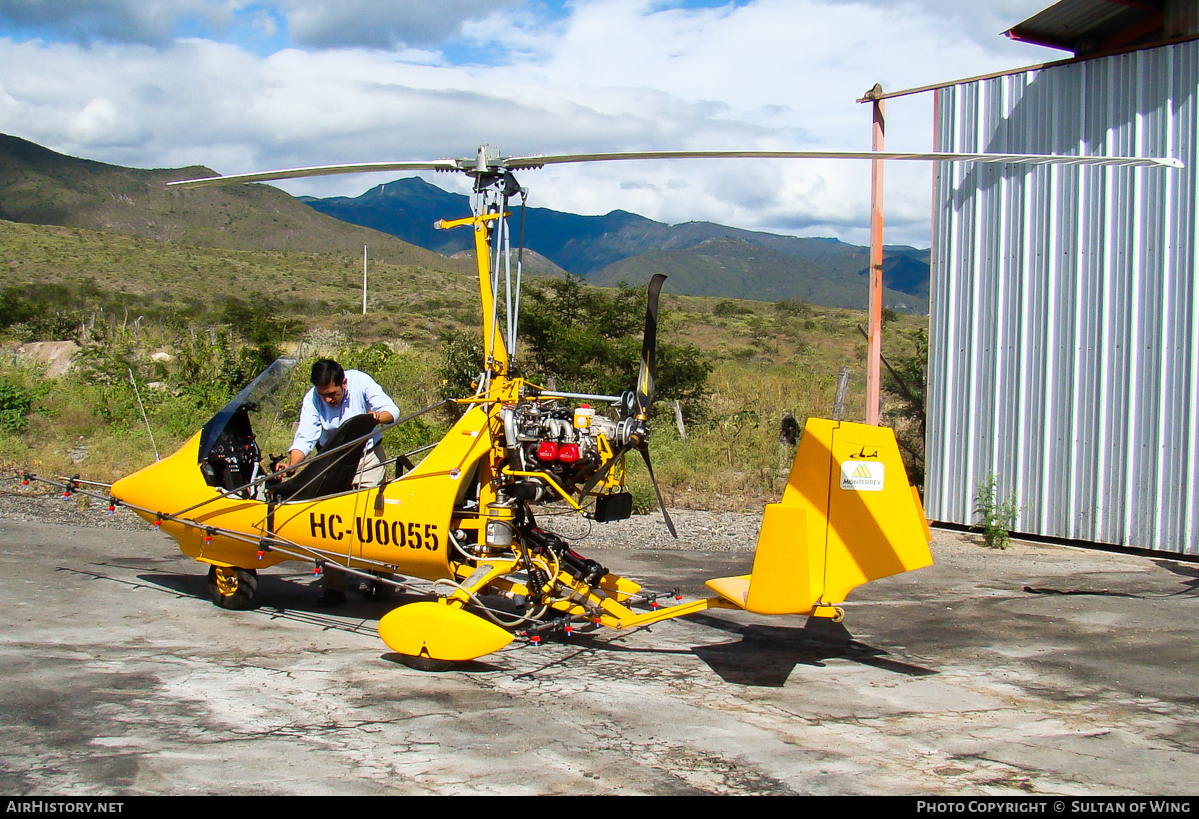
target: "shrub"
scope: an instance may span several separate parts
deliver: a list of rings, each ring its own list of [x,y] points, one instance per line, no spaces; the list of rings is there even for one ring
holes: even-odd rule
[[[913,354],[886,361],[881,387],[895,399],[890,412],[900,421],[895,425],[897,442],[903,453],[911,484],[923,488],[925,472],[926,398],[926,386],[928,359],[928,341],[926,332],[922,328],[913,339]]]
[[[465,331],[447,332],[440,334],[441,363],[437,373],[440,397],[444,399],[460,398],[471,394],[474,389],[473,384],[484,368],[483,349],[479,333]]]
[[[732,300],[724,299],[717,303],[713,310],[714,315],[725,318],[734,316],[752,314],[753,310]]]
[[[779,301],[775,304],[775,310],[781,316],[808,316],[812,310],[812,305],[797,299],[786,298]]]
[[[1010,529],[1014,527],[1019,510],[1016,493],[1012,491],[1005,499],[1000,497],[1000,477],[992,472],[977,485],[975,498],[974,511],[978,519],[976,523],[984,538],[985,545],[990,548],[1005,549],[1009,541]]]
[[[0,429],[14,433],[22,431],[26,425],[28,415],[32,407],[34,396],[33,391],[8,383],[0,383]]]

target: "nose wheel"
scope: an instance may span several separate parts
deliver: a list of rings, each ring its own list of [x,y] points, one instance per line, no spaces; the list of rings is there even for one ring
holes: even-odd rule
[[[243,610],[251,608],[257,593],[258,583],[257,571],[250,569],[245,569],[234,567],[223,567],[214,565],[209,568],[208,581],[209,595],[215,605],[222,608],[233,610]]]

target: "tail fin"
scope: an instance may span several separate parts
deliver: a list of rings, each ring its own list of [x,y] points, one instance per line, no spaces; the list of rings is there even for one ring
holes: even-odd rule
[[[814,614],[819,607],[841,603],[853,588],[876,579],[931,565],[928,530],[918,496],[909,485],[893,432],[888,428],[811,418],[807,422],[781,503],[766,506],[751,575],[710,580],[707,585],[735,606],[761,614]]]

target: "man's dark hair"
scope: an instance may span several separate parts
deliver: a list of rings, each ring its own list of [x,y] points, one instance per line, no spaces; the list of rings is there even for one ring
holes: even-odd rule
[[[345,378],[345,373],[340,364],[330,359],[320,359],[313,364],[311,372],[311,383],[316,387],[321,388],[332,385],[341,386]]]

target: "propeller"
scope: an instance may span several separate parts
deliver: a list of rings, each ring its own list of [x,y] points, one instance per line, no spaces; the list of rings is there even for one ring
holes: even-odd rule
[[[641,455],[646,465],[654,491],[666,525],[672,536],[678,538],[677,531],[668,512],[654,473],[648,450],[649,429],[647,421],[656,390],[656,344],[659,295],[667,276],[663,274],[654,274],[647,289],[647,309],[642,349],[636,387],[632,392],[626,392],[621,399],[618,431],[625,442],[616,448],[611,459],[589,479],[582,489],[582,496],[586,495],[605,478],[617,461],[632,449],[636,449]]]

